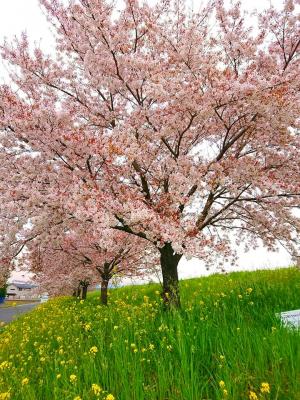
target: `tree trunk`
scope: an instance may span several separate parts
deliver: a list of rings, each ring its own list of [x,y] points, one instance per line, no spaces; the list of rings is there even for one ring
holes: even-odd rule
[[[81,287],[80,284],[77,288],[76,297],[79,298],[80,298],[81,294]]]
[[[86,285],[82,285],[82,298],[84,301],[87,297],[87,292],[88,286]]]
[[[103,305],[107,305],[108,303],[108,286],[109,280],[107,279],[102,279],[101,284],[101,302]]]
[[[163,279],[163,291],[162,295],[164,303],[167,308],[173,307],[178,308],[180,307],[180,298],[179,287],[178,272],[177,267],[182,255],[175,253],[172,247],[171,243],[165,243],[163,247],[159,249],[160,253],[160,257],[161,267]]]

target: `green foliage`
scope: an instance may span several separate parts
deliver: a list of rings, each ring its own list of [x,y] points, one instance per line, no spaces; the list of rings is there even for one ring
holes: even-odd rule
[[[0,287],[0,297],[6,297],[7,287],[8,286],[3,286],[5,287]]]
[[[64,298],[53,300],[40,306],[34,311],[3,328],[0,338],[0,386],[3,393],[10,393],[13,400],[74,400],[106,399],[109,392],[118,400],[196,400],[249,399],[251,394],[252,399],[300,400],[300,331],[284,328],[274,314],[278,312],[300,308],[300,271],[292,268],[273,271],[244,272],[225,275],[214,275],[206,278],[181,281],[181,288],[183,309],[170,312],[163,312],[158,284],[110,290],[110,307],[99,305],[99,293],[92,293],[86,301]],[[94,384],[99,385],[104,391],[97,397]],[[72,382],[71,375],[77,378]]]

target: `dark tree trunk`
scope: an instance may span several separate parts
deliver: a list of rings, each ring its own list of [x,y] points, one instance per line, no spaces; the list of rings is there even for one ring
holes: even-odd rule
[[[87,293],[88,285],[82,285],[82,298],[84,301],[87,297]]]
[[[81,294],[81,286],[80,284],[77,288],[77,292],[76,297],[78,297],[79,298]]]
[[[168,308],[172,307],[179,308],[180,306],[179,279],[178,281],[178,264],[182,256],[182,255],[174,253],[171,243],[165,243],[163,247],[159,249],[160,251],[160,257],[161,267],[163,279],[163,291],[162,295],[165,306]]]
[[[103,305],[107,305],[108,303],[108,286],[109,280],[107,279],[103,279],[102,277],[101,286],[101,302]]]

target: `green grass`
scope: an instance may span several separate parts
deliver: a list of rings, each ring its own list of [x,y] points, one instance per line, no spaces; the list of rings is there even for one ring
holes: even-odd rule
[[[274,314],[278,312],[300,308],[300,271],[293,268],[273,271],[262,271],[215,275],[205,278],[182,281],[181,286],[183,309],[167,313],[162,310],[158,285],[149,285],[110,290],[110,306],[106,308],[99,305],[98,293],[91,293],[87,301],[81,302],[67,298],[56,299],[42,305],[32,312],[3,328],[0,337],[0,393],[10,393],[10,398],[17,400],[74,400],[78,395],[80,399],[105,399],[110,392],[118,400],[162,399],[167,400],[194,400],[249,399],[250,392],[254,392],[258,399],[300,400],[300,331],[284,328]],[[271,393],[259,393],[262,382],[269,383]],[[100,385],[104,391],[97,397],[92,389],[92,384]],[[76,382],[70,383],[71,374],[76,375]],[[28,384],[21,384],[24,377],[29,379]],[[95,345],[98,351],[94,354],[91,350]],[[220,387],[220,381],[224,381],[225,387]]]

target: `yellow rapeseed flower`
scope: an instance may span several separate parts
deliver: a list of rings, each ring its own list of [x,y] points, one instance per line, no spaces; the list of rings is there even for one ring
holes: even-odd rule
[[[3,361],[0,365],[0,370],[3,370],[9,368],[9,362],[7,361]]]
[[[93,393],[97,396],[100,395],[101,391],[102,391],[101,387],[97,384],[92,384],[92,389]]]
[[[57,374],[56,377],[58,379],[62,378],[61,377],[61,374]]]
[[[219,383],[219,387],[222,389],[225,388],[225,383],[222,379]]]
[[[87,332],[91,330],[91,324],[90,323],[86,323],[84,326],[84,330]]]
[[[106,400],[115,400],[115,398],[112,394],[108,394],[106,397]]]
[[[28,384],[29,383],[29,379],[27,378],[23,378],[21,383],[22,383],[23,386]]]
[[[258,400],[258,398],[255,392],[254,391],[250,391],[249,394],[249,400]]]
[[[9,400],[11,397],[9,392],[2,392],[4,393],[0,393],[0,400]]]
[[[260,389],[261,393],[270,393],[270,387],[269,383],[265,382],[263,382],[262,384],[261,382],[261,387]]]
[[[226,397],[228,396],[228,391],[225,389],[223,389],[223,396]]]
[[[77,380],[77,376],[75,374],[71,374],[70,377],[70,381],[71,383],[75,383]]]
[[[89,351],[90,351],[91,354],[94,355],[98,352],[98,348],[96,346],[92,346]]]
[[[73,399],[76,400],[81,400],[83,399],[79,396],[77,396]]]

